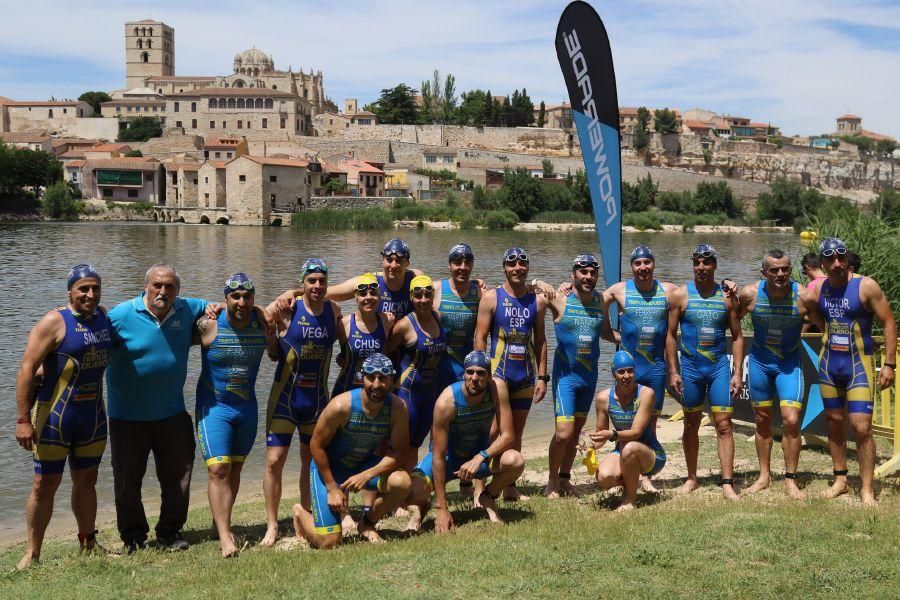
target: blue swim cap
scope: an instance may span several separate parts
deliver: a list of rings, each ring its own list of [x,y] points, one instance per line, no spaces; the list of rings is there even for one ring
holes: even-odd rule
[[[301,267],[300,283],[302,283],[307,275],[314,273],[321,273],[327,276],[328,268],[324,260],[317,258],[308,258]]]
[[[717,259],[717,252],[714,247],[708,244],[699,244],[692,253],[691,256],[692,259],[706,258],[710,258],[716,261]]]
[[[630,261],[633,263],[636,259],[648,258],[655,261],[655,258],[651,249],[647,245],[639,245],[633,249],[630,255]]]
[[[620,369],[629,368],[634,368],[635,364],[633,356],[628,352],[624,350],[619,350],[614,354],[612,364],[612,370],[614,372]]]
[[[388,357],[381,353],[376,352],[366,357],[362,365],[361,369],[364,374],[372,374],[379,373],[385,375],[394,375],[395,371],[393,363]]]
[[[67,290],[71,289],[75,282],[84,278],[96,278],[100,284],[101,280],[100,276],[92,265],[82,263],[74,266],[67,275]]]
[[[224,293],[226,296],[232,292],[242,289],[254,292],[254,286],[253,282],[248,275],[242,272],[237,272],[239,273],[232,274],[226,281],[224,285]]]
[[[529,263],[529,259],[523,248],[515,246],[507,249],[504,254],[503,261],[504,264],[511,260],[521,260]]]
[[[399,257],[404,257],[409,258],[411,257],[409,245],[400,238],[394,238],[386,243],[382,251],[382,256],[388,256],[393,254]]]
[[[474,254],[470,246],[465,243],[459,243],[450,249],[448,260],[451,261],[458,260],[462,258],[474,262]]]
[[[836,253],[840,255],[844,255],[847,254],[847,249],[845,243],[838,238],[830,237],[823,240],[819,246],[818,253],[821,256],[831,256]]]
[[[466,355],[463,363],[464,369],[472,366],[487,369],[489,372],[491,363],[490,359],[485,351],[477,350],[473,350]]]

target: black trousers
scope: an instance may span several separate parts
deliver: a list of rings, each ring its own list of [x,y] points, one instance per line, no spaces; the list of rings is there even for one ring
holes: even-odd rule
[[[189,504],[190,483],[194,459],[195,444],[192,420],[187,411],[172,417],[157,421],[134,421],[110,419],[109,428],[117,524],[121,539],[127,544],[134,542],[146,542],[149,526],[142,501],[142,481],[146,471],[149,454],[153,453],[161,494],[160,516],[156,528],[157,538],[167,538],[181,531],[187,519]]]

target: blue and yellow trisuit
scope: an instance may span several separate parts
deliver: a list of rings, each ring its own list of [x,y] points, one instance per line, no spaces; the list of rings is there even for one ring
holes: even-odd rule
[[[202,369],[197,385],[196,400],[196,421],[197,435],[204,461],[207,466],[220,463],[243,462],[254,444],[258,420],[258,408],[255,386],[261,360],[266,350],[266,332],[254,310],[245,328],[237,329],[232,326],[225,311],[216,318],[217,334],[209,347],[201,349]]]
[[[406,404],[409,415],[409,439],[411,448],[419,448],[431,430],[434,405],[441,390],[437,389],[438,366],[447,349],[446,337],[436,314],[432,310],[432,315],[438,325],[439,331],[438,335],[432,339],[421,327],[414,312],[408,318],[416,334],[416,343],[406,348],[400,366],[400,373],[395,392]]]
[[[365,413],[362,402],[362,389],[357,388],[350,391],[350,412],[347,422],[338,428],[325,450],[327,454],[330,469],[336,483],[340,485],[350,477],[373,467],[383,459],[378,452],[386,449],[391,435],[392,394],[387,394],[377,414],[371,417]],[[341,531],[340,515],[336,515],[330,510],[327,500],[328,492],[314,460],[310,472],[311,506],[316,533],[325,535]],[[387,478],[375,477],[370,480],[365,487],[369,490],[384,491],[383,484]]]
[[[410,283],[416,274],[410,269],[405,272],[404,282],[400,290],[394,291],[389,288],[383,273],[376,274],[379,290],[379,302],[377,308],[377,313],[392,313],[397,321],[413,311],[413,305],[410,296]]]
[[[557,344],[554,356],[552,376],[556,422],[572,422],[577,418],[581,419],[586,418],[591,406],[598,378],[597,363],[600,351],[600,339],[603,316],[602,298],[600,292],[594,291],[589,302],[583,303],[575,292],[567,297],[563,314],[555,324],[555,332]]]
[[[720,285],[716,283],[712,296],[702,297],[691,280],[687,283],[688,303],[680,321],[681,333],[681,366],[683,385],[683,405],[686,412],[700,412],[708,395],[711,412],[733,413],[733,404],[730,392],[730,366],[726,348],[726,330],[729,326],[729,317],[725,297]]]
[[[633,356],[635,363],[635,378],[638,383],[649,387],[654,390],[654,415],[660,415],[664,401],[667,370],[665,359],[665,350],[668,322],[669,305],[665,290],[660,282],[654,279],[652,288],[646,292],[639,290],[632,279],[626,282],[625,303],[620,316],[621,330],[621,347]]]
[[[874,358],[874,345],[871,332],[872,314],[863,304],[860,297],[861,276],[853,273],[846,285],[834,289],[827,280],[822,283],[819,295],[819,307],[826,322],[826,330],[823,336],[823,345],[819,361],[819,378],[824,407],[829,410],[842,409],[846,403],[847,413],[873,414],[875,377]]]
[[[772,407],[776,399],[780,401],[780,406],[802,409],[804,388],[800,358],[800,348],[803,320],[799,310],[799,283],[792,281],[788,295],[779,301],[770,298],[767,291],[767,282],[763,280],[758,283],[756,302],[750,313],[754,329],[752,347],[749,354],[748,370],[749,390],[751,402],[755,407]]]
[[[610,419],[616,430],[620,432],[631,429],[640,405],[640,393],[643,386],[638,385],[632,402],[626,406],[621,404],[615,395],[615,385],[609,389],[609,406],[608,411]],[[666,453],[656,437],[654,421],[651,419],[636,441],[648,446],[654,453],[655,457],[654,464],[642,474],[650,476],[660,473],[666,462]],[[618,441],[612,453],[621,454],[623,443]]]
[[[446,482],[457,478],[456,472],[465,463],[490,446],[490,430],[495,417],[495,406],[489,385],[480,403],[470,404],[466,398],[463,390],[464,382],[460,381],[451,385],[455,411],[454,417],[449,424],[446,460]],[[415,468],[413,475],[421,475],[431,484],[433,480],[433,450],[430,450]],[[475,476],[480,479],[491,474],[489,463],[484,460]]]
[[[107,422],[103,399],[103,375],[110,359],[109,353],[112,342],[110,324],[105,312],[99,308],[90,318],[74,313],[67,307],[56,308],[65,322],[65,336],[58,348],[48,354],[43,362],[43,380],[32,410],[32,420],[37,440],[33,447],[34,470],[36,474],[61,474],[68,457],[71,469],[76,470],[96,467],[100,463],[106,446]]]
[[[439,366],[438,385],[439,393],[450,384],[462,380],[464,372],[463,363],[465,356],[474,349],[474,338],[479,302],[479,287],[477,282],[470,281],[468,292],[461,298],[453,292],[449,279],[441,280],[441,300],[437,309],[440,314],[440,322],[447,338],[447,350]]]
[[[299,429],[301,443],[309,443],[317,420],[329,399],[327,383],[331,360],[332,347],[337,335],[335,316],[330,302],[326,301],[320,315],[316,316],[309,311],[302,299],[298,298],[295,304],[289,328],[279,339],[280,355],[268,403],[267,446],[289,446],[295,429]]]
[[[342,353],[344,357],[344,364],[337,377],[332,393],[332,397],[352,389],[362,388],[363,384],[362,364],[369,355],[375,353],[384,353],[388,337],[379,314],[375,314],[377,325],[374,332],[364,332],[359,328],[355,313],[350,316],[349,331],[346,342],[342,343]]]
[[[496,289],[496,305],[492,321],[490,357],[493,377],[504,380],[508,386],[511,410],[530,410],[533,396],[536,375],[535,354],[532,335],[538,305],[535,293],[529,292],[519,298],[507,293],[502,286]]]

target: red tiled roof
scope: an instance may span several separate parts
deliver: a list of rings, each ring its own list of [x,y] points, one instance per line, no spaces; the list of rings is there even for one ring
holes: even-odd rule
[[[689,119],[684,121],[684,125],[692,129],[711,129],[713,124],[697,120]]]
[[[216,170],[224,169],[226,165],[229,161],[210,160],[206,162],[213,166]]]
[[[861,122],[861,117],[851,114],[846,114],[841,116],[837,117],[837,120],[860,120]]]
[[[99,159],[91,159],[86,161],[86,165],[88,169],[111,169],[130,170],[153,171],[158,168],[160,163],[155,159],[140,157],[121,157],[123,158]]]
[[[186,171],[198,171],[201,165],[200,163],[184,163],[172,162],[170,163],[164,163],[166,170],[170,172],[175,171],[181,170]]]
[[[101,144],[91,147],[85,149],[86,152],[127,152],[132,148],[126,144],[114,143],[104,143],[106,144]]]
[[[70,161],[64,165],[67,168],[79,168],[84,166],[86,161],[84,160],[74,160]]]
[[[99,144],[99,140],[94,139],[72,138],[54,138],[51,144],[55,147],[63,145],[78,146],[95,146]]]
[[[878,133],[862,129],[861,136],[877,141],[886,140],[894,140],[894,138],[888,135]]]
[[[65,152],[57,156],[61,159],[66,159],[70,158],[74,159],[76,158],[80,159],[85,157],[85,149],[81,149],[72,149]]]
[[[265,157],[251,156],[247,155],[246,158],[261,165],[296,167],[308,167],[308,161],[298,159],[284,158]]]
[[[384,171],[372,165],[365,161],[357,160],[344,160],[339,163],[340,167],[359,172],[380,174],[384,175]]]
[[[0,138],[9,143],[41,143],[46,141],[51,138],[42,132],[6,132],[0,133]]]

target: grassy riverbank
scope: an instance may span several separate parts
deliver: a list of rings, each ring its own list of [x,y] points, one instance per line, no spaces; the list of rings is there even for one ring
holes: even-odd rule
[[[197,598],[228,594],[235,597],[418,597],[479,598],[491,596],[560,597],[750,597],[821,597],[829,595],[895,596],[900,554],[895,540],[900,539],[900,496],[895,482],[879,486],[880,509],[864,511],[851,497],[828,502],[817,497],[827,484],[830,462],[825,451],[805,449],[801,459],[801,482],[811,499],[800,503],[789,501],[777,480],[771,489],[733,504],[722,500],[714,485],[715,437],[711,427],[702,428],[700,465],[704,489],[688,497],[673,496],[671,490],[680,483],[684,467],[677,435],[681,424],[664,424],[660,432],[671,460],[655,482],[665,490],[659,497],[641,496],[641,509],[625,514],[612,513],[619,495],[593,492],[581,466],[574,470],[583,498],[552,501],[539,497],[547,458],[538,455],[540,444],[528,449],[528,482],[521,489],[536,496],[529,503],[501,506],[508,525],[490,525],[466,502],[451,493],[451,505],[458,527],[454,535],[438,537],[432,534],[432,517],[427,518],[424,534],[408,537],[399,533],[403,522],[390,518],[383,533],[392,543],[377,548],[350,536],[343,547],[331,552],[303,551],[287,537],[271,551],[253,547],[262,535],[263,505],[257,500],[240,504],[235,512],[236,533],[251,544],[237,559],[223,561],[218,555],[218,543],[209,536],[210,513],[205,507],[193,510],[185,530],[192,549],[176,555],[147,550],[130,557],[79,557],[73,540],[51,540],[44,549],[43,564],[26,573],[8,573],[23,552],[20,545],[0,550],[3,598],[68,597],[114,598],[167,596]],[[738,482],[747,485],[754,475],[755,457],[749,428],[736,434]],[[114,548],[114,526],[107,524],[100,540]],[[778,445],[772,455],[776,472],[781,472]],[[281,531],[288,533],[291,524],[284,518]],[[282,515],[287,515],[290,501],[283,502]]]

